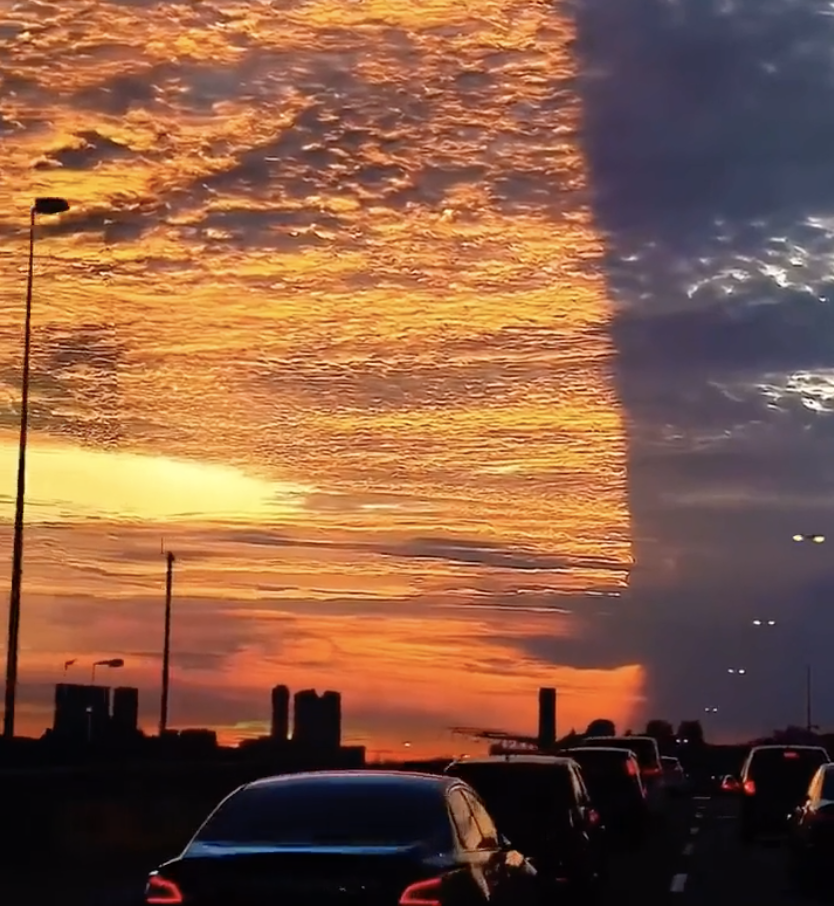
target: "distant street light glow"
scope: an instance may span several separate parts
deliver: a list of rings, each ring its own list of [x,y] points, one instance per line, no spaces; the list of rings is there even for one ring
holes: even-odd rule
[[[776,625],[776,621],[773,619],[763,620],[758,618],[752,620],[753,625],[758,626],[772,626]]]
[[[727,671],[729,674],[738,675],[743,675],[747,673],[746,668],[728,668]]]
[[[795,542],[801,542],[808,541],[819,544],[825,542],[826,538],[824,534],[794,534],[791,539]]]
[[[718,712],[718,707],[705,707],[704,710],[705,713],[709,713],[713,714]]]

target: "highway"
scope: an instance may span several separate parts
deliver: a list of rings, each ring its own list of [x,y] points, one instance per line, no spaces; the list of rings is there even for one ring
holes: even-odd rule
[[[666,822],[640,852],[615,856],[612,860],[604,906],[709,906],[809,906],[807,901],[790,892],[787,881],[784,849],[781,843],[742,845],[738,838],[737,801],[730,797],[703,797],[679,800],[671,806]]]
[[[640,850],[612,856],[605,894],[600,906],[769,906],[807,906],[808,902],[788,892],[784,855],[781,845],[758,844],[742,846],[737,837],[736,803],[731,796],[673,800],[666,819]],[[144,868],[118,873],[101,866],[100,870],[85,870],[75,877],[59,877],[48,871],[17,879],[8,873],[0,874],[0,903],[6,906],[135,906],[140,903]]]

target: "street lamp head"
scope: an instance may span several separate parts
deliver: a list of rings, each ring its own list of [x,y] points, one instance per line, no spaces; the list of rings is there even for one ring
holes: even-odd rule
[[[32,209],[35,214],[46,215],[55,215],[63,213],[69,210],[69,204],[65,199],[58,197],[39,197],[35,199]]]

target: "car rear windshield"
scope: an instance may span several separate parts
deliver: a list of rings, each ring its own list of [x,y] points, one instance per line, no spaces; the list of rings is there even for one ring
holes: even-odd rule
[[[586,739],[583,743],[584,746],[603,746],[627,749],[635,754],[641,769],[656,768],[660,767],[659,755],[656,740],[643,737],[610,737],[606,738],[598,737]]]
[[[585,776],[599,773],[628,776],[628,764],[630,760],[628,753],[624,751],[609,751],[601,748],[596,749],[570,750],[567,754],[579,763]]]
[[[828,769],[824,774],[821,793],[821,798],[831,801],[834,801],[834,771]]]
[[[627,752],[606,751],[605,749],[591,749],[589,750],[572,750],[568,753],[580,766],[585,781],[592,796],[599,795],[633,786],[636,779],[629,772],[628,765],[635,763]]]
[[[829,760],[824,750],[793,748],[763,749],[753,752],[747,773],[747,779],[752,780],[759,792],[776,791],[792,795],[798,795],[806,790],[817,769]]]
[[[471,785],[481,797],[499,828],[515,842],[519,831],[524,832],[525,824],[539,827],[568,818],[575,797],[567,765],[545,765],[500,763],[461,764],[450,765],[448,773],[461,778]]]
[[[254,786],[241,789],[219,806],[199,831],[195,839],[202,842],[244,844],[405,845],[438,838],[451,832],[442,789],[425,785],[356,783],[340,785],[333,783],[298,784],[280,783],[273,786]]]

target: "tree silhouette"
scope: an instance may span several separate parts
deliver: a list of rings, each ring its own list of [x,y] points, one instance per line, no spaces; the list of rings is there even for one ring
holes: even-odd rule
[[[705,744],[704,731],[700,720],[683,720],[679,725],[677,733],[678,738],[686,742],[690,745],[700,746]]]
[[[653,737],[659,742],[667,742],[673,739],[675,735],[673,725],[668,721],[660,719],[653,719],[648,721],[645,731],[645,735]]]
[[[616,735],[616,728],[614,722],[608,719],[598,718],[590,722],[584,734],[586,737],[603,736],[612,736]]]

